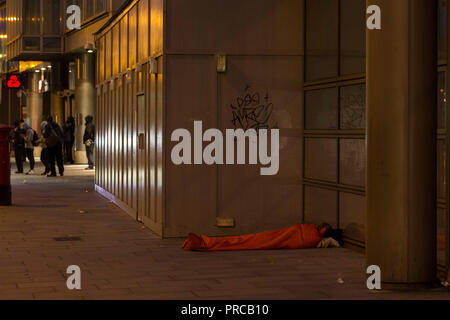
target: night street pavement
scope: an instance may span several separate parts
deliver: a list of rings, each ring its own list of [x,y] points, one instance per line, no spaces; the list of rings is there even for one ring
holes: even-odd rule
[[[439,299],[450,299],[449,289],[440,287],[421,292],[371,292],[365,287],[366,277],[364,270],[365,260],[363,255],[346,249],[322,249],[283,251],[226,252],[208,253],[185,252],[181,250],[183,239],[162,240],[107,200],[94,191],[93,172],[86,172],[83,166],[69,166],[64,177],[50,178],[38,176],[12,175],[14,207],[0,207],[0,299],[267,299]],[[71,291],[66,288],[66,270],[69,265],[80,265],[82,290]],[[67,238],[74,241],[56,241],[55,238]],[[342,278],[343,283],[338,283],[338,278]],[[43,172],[38,166],[37,173]]]

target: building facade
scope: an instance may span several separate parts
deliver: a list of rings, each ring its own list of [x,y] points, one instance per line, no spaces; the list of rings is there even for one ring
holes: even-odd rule
[[[84,118],[88,115],[95,116],[95,61],[94,38],[93,33],[103,25],[122,4],[122,0],[73,1],[69,0],[26,0],[14,1],[6,1],[6,21],[8,38],[6,44],[6,51],[7,61],[5,71],[7,75],[20,75],[25,83],[16,94],[17,98],[15,102],[20,110],[9,123],[24,118],[36,131],[39,127],[39,123],[51,115],[60,125],[70,116],[74,117],[76,123],[74,151],[74,158],[77,163],[86,163],[85,148],[82,139],[84,128]],[[77,5],[80,9],[80,29],[68,29],[66,22],[72,12],[67,13],[67,8],[71,5]],[[40,153],[37,147],[36,154]]]
[[[8,84],[7,63],[6,64],[7,57],[6,44],[8,40],[7,32],[6,28],[7,26],[6,1],[0,1],[0,75],[1,79],[0,92],[0,123],[10,125],[15,121],[21,117],[20,99],[18,98],[17,89],[8,88]]]
[[[347,245],[363,249],[366,245],[370,204],[367,200],[368,124],[367,103],[371,104],[366,86],[368,75],[366,46],[372,42],[367,39],[366,20],[366,1],[361,0],[249,1],[219,1],[142,0],[130,2],[96,33],[97,63],[97,92],[98,138],[96,183],[98,191],[114,201],[136,219],[141,221],[162,237],[178,237],[194,232],[216,235],[228,235],[256,232],[302,222],[320,223],[326,222],[343,230]],[[178,128],[193,130],[193,121],[202,121],[204,129],[248,129],[250,124],[280,129],[280,171],[275,177],[259,176],[259,167],[244,165],[174,165],[171,159],[171,133]],[[447,0],[436,1],[438,27],[434,31],[440,40],[434,45],[439,56],[435,63],[436,79],[432,83],[440,88],[435,96],[438,123],[434,141],[437,150],[430,178],[436,180],[436,198],[432,190],[425,192],[435,198],[433,207],[437,208],[427,224],[427,236],[435,239],[428,249],[435,252],[440,275],[447,276],[449,263],[448,166],[447,57]],[[268,113],[262,120],[242,118],[236,109],[255,106]],[[385,1],[372,1],[379,5],[386,5]]]

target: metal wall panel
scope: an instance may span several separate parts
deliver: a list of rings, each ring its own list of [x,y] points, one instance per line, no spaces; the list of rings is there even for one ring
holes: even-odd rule
[[[164,140],[167,133],[165,125],[165,107],[164,105],[166,97],[164,94],[165,85],[164,81],[165,77],[165,70],[163,70],[164,62],[165,62],[163,57],[159,57],[157,61],[158,66],[158,70],[156,82],[156,164],[156,207],[156,224],[163,226],[164,225],[165,209],[164,203],[165,199],[164,187],[164,171],[166,159],[164,155]]]
[[[137,23],[137,6],[134,6],[129,12],[128,17],[129,15],[129,34],[128,32],[129,40],[129,52],[128,50],[129,58],[129,66],[130,68],[134,68],[136,64],[137,58],[137,32],[138,28]]]
[[[203,232],[206,226],[214,227],[216,214],[217,188],[217,166],[195,165],[186,165],[176,166],[171,161],[171,150],[175,143],[170,143],[170,133],[179,128],[188,129],[193,135],[193,125],[196,120],[203,121],[204,130],[217,127],[218,111],[215,107],[217,100],[216,92],[217,88],[215,60],[214,56],[200,56],[178,55],[167,57],[167,87],[169,91],[166,100],[166,122],[168,135],[163,139],[170,147],[166,149],[166,206],[164,232],[171,236],[185,235],[190,232]]]
[[[141,0],[138,4],[138,40],[139,38],[138,45],[138,62],[141,62],[147,59],[149,55],[149,51],[150,37],[149,31],[150,21],[149,0]]]
[[[168,0],[166,2],[167,22],[165,50],[181,52],[207,52],[211,53],[224,52],[228,54],[259,54],[276,53],[301,55],[303,51],[303,32],[304,28],[303,15],[304,0],[259,0],[255,1],[227,0]]]
[[[106,38],[105,53],[106,57],[105,58],[105,73],[106,73],[105,77],[106,79],[110,79],[112,75],[112,33],[110,32],[104,37]]]
[[[119,185],[118,196],[121,201],[124,201],[124,178],[125,172],[124,174],[125,169],[124,162],[124,111],[125,107],[124,102],[123,87],[124,89],[123,82],[123,77],[119,75],[118,82],[119,106],[118,122],[119,134],[118,149],[119,147]]]
[[[151,0],[150,5],[150,44],[151,42],[150,51],[151,56],[156,57],[163,53],[163,40],[164,34],[163,36],[164,22],[164,6],[165,0]]]
[[[326,222],[333,226],[334,228],[338,228],[338,192],[330,189],[320,188],[305,186],[304,213],[304,220],[309,223],[313,223],[320,224]]]
[[[107,153],[108,165],[107,163],[108,171],[107,176],[108,186],[108,190],[113,194],[113,164],[112,149],[113,139],[112,141],[113,133],[113,119],[112,115],[113,99],[113,92],[111,89],[111,82],[108,82],[107,90],[108,90],[107,94],[108,100],[107,108],[106,109],[108,113],[107,120],[107,135],[108,139],[107,144]]]
[[[118,155],[118,149],[119,145],[118,140],[118,136],[119,114],[119,103],[118,99],[119,97],[119,93],[117,84],[117,80],[115,78],[114,85],[113,94],[114,102],[112,110],[113,122],[113,146],[112,144],[113,152],[113,179],[114,183],[113,190],[113,194],[117,197],[119,196],[118,189],[119,185],[118,178],[119,174]]]
[[[120,68],[121,72],[125,72],[127,70],[128,66],[128,15],[126,15],[121,19],[120,24],[120,37],[121,41],[120,58]]]
[[[218,74],[218,106],[220,113],[218,121],[220,130],[246,128],[252,126],[274,128],[280,128],[280,161],[278,174],[274,176],[261,176],[260,165],[231,165],[219,166],[218,218],[235,218],[236,227],[231,230],[215,229],[215,233],[230,233],[237,234],[257,232],[297,224],[302,221],[302,188],[301,184],[302,172],[302,132],[303,116],[300,109],[303,99],[302,82],[303,59],[299,56],[261,56],[256,54],[248,56],[229,56],[227,72]],[[265,115],[256,122],[239,116],[239,110],[256,107]],[[242,120],[236,122],[236,116]]]
[[[157,223],[156,210],[157,184],[157,161],[156,163],[157,155],[157,142],[156,138],[157,128],[156,116],[157,104],[157,74],[150,74],[149,89],[149,145],[148,143],[149,151],[149,160],[148,164],[149,176],[149,211],[147,217],[155,224]]]
[[[112,65],[113,63],[112,71],[112,75],[116,75],[119,71],[120,61],[119,57],[120,53],[120,33],[119,24],[118,24],[113,28],[112,37],[113,37],[112,44]]]
[[[307,138],[305,141],[305,177],[307,178],[319,180],[328,182],[337,183],[338,179],[338,139],[332,138]]]
[[[190,2],[191,8],[177,8],[178,0],[151,0],[150,5],[150,31],[143,43],[144,49],[135,43],[137,29],[139,40],[148,28],[139,24],[145,13],[136,13],[130,8],[116,22],[120,23],[120,75],[113,69],[110,77],[124,77],[122,86],[116,84],[115,95],[108,93],[102,101],[102,118],[99,130],[104,136],[104,146],[99,149],[100,167],[99,184],[123,203],[133,217],[137,210],[144,223],[161,236],[183,236],[189,232],[207,232],[211,234],[233,234],[285,226],[301,222],[303,188],[301,184],[303,140],[302,136],[303,116],[301,109],[303,103],[302,90],[303,50],[302,1],[284,0],[268,0],[258,1],[259,8],[255,9],[255,2],[197,1]],[[261,177],[260,166],[235,167],[193,166],[175,167],[170,160],[171,147],[170,136],[173,130],[181,127],[192,128],[194,120],[203,120],[205,128],[233,128],[230,104],[249,90],[258,92],[261,102],[266,101],[265,111],[269,114],[270,126],[281,128],[281,163],[279,176]],[[215,53],[219,49],[224,49],[228,62],[227,73],[217,74]],[[212,30],[208,27],[207,12],[213,13],[216,20],[212,25],[219,26],[214,35],[221,45],[205,42]],[[229,216],[236,219],[236,228],[223,230],[216,227],[216,218]],[[98,42],[116,32],[112,25],[97,36]],[[199,32],[184,38],[183,31],[193,22]],[[138,133],[144,133],[145,150],[138,151]],[[150,57],[144,52],[147,39],[150,44]],[[136,60],[135,53],[142,64],[137,70],[133,65]],[[171,41],[164,42],[163,30],[172,37]],[[141,108],[137,108],[137,95],[142,95]],[[249,18],[245,8],[252,9],[254,14]],[[146,8],[144,3],[137,1],[138,8]],[[235,195],[243,186],[249,190]],[[245,9],[236,11],[238,2]],[[237,22],[245,20],[245,26],[239,26]],[[168,14],[172,19],[165,20],[164,14]],[[261,222],[255,225],[255,218]],[[248,199],[256,201],[239,201]]]

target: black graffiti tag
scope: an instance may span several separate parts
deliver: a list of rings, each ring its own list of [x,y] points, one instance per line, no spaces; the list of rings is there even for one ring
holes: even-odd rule
[[[250,88],[248,85],[246,89],[247,93],[243,96],[237,98],[235,103],[230,105],[232,112],[232,122],[235,128],[242,128],[243,130],[254,129],[256,130],[261,129],[269,129],[269,123],[273,110],[273,104],[269,102],[268,93],[265,98],[265,103],[261,103],[260,94],[258,93],[252,93],[248,92]]]

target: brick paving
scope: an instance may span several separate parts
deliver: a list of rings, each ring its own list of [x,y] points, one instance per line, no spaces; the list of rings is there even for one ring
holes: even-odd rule
[[[92,172],[85,172],[82,166],[69,166],[64,177],[50,178],[38,176],[12,175],[14,207],[0,207],[0,299],[195,299],[296,299],[450,299],[449,289],[440,287],[424,291],[408,292],[370,292],[365,286],[364,255],[345,249],[319,249],[303,250],[201,253],[181,251],[182,239],[161,239],[94,191]],[[69,291],[66,286],[66,270],[69,265],[79,265],[82,272],[82,291]],[[80,237],[81,241],[62,242],[53,240],[58,237]],[[340,276],[344,281],[343,285],[336,282]]]

